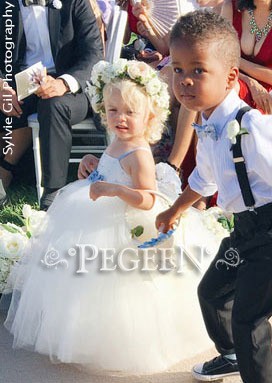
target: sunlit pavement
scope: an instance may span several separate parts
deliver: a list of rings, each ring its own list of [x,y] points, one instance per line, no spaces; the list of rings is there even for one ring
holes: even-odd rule
[[[3,326],[3,324],[6,314],[5,310],[0,310],[0,382],[3,383],[197,383],[191,376],[190,371],[193,364],[209,359],[217,354],[213,349],[192,359],[183,362],[176,366],[168,372],[145,376],[130,376],[118,373],[96,374],[91,375],[76,365],[52,364],[47,357],[39,354],[23,350],[16,350],[12,349],[12,337]],[[224,379],[224,383],[240,383],[239,377]]]

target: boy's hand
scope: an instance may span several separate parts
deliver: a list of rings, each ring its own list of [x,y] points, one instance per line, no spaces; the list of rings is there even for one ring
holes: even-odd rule
[[[78,172],[78,179],[83,179],[87,178],[92,171],[97,168],[99,162],[99,158],[98,158],[91,154],[88,154],[83,157],[79,165]]]
[[[172,207],[159,214],[156,219],[156,228],[163,231],[163,233],[167,233],[170,229],[173,229],[173,226],[177,224],[179,220],[180,216],[177,212],[172,209]]]
[[[91,200],[96,201],[99,197],[106,196],[115,196],[116,194],[116,189],[117,185],[102,181],[98,181],[90,185],[90,190],[89,195]]]

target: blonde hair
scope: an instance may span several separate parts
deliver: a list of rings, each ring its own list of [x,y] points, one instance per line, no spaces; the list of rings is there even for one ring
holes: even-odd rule
[[[111,96],[113,89],[119,89],[121,93],[122,99],[126,102],[128,106],[134,110],[138,110],[144,107],[148,113],[149,112],[150,116],[146,127],[144,136],[148,143],[152,144],[160,140],[163,132],[165,128],[165,123],[167,119],[167,116],[164,109],[155,102],[154,98],[147,94],[144,87],[131,80],[127,79],[118,79],[107,84],[106,84],[103,90],[103,104],[105,104],[105,99]],[[104,106],[101,116],[104,124],[107,125],[105,108]]]

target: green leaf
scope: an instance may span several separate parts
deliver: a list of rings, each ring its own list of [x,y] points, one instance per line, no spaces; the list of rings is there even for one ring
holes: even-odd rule
[[[241,128],[239,132],[238,131],[238,135],[249,134],[248,130],[245,128]]]
[[[222,216],[218,218],[218,222],[222,224],[223,228],[229,231],[230,229],[229,223],[228,219],[224,216]]]
[[[230,228],[233,229],[234,227],[234,214],[232,214],[230,221]]]
[[[134,236],[138,237],[143,234],[144,230],[144,227],[140,225],[137,226],[131,230],[131,231],[132,238],[136,237]]]
[[[12,233],[19,233],[21,232],[17,229],[13,227],[6,224],[1,224],[2,227],[8,231]]]
[[[31,238],[31,234],[28,230],[26,233],[26,236],[30,239]]]

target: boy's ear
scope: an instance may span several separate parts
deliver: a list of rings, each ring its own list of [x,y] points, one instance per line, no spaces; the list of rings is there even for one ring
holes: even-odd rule
[[[237,67],[232,67],[230,70],[228,77],[227,84],[227,89],[231,89],[234,88],[237,82],[239,74],[239,68]]]

